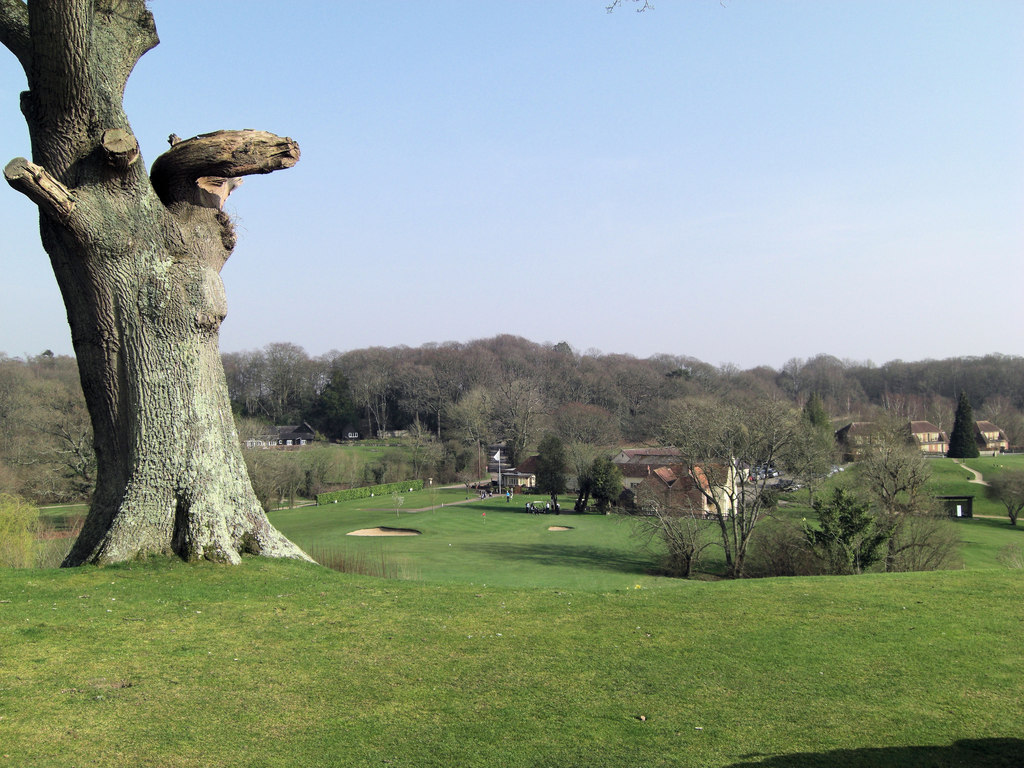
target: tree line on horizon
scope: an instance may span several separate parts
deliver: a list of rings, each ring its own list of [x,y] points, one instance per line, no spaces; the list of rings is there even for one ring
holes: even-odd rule
[[[977,418],[990,420],[1005,431],[1012,447],[1024,445],[1024,357],[998,354],[912,362],[896,360],[877,366],[821,354],[806,360],[793,358],[780,368],[714,366],[692,357],[665,354],[648,357],[576,351],[568,343],[539,344],[517,336],[501,335],[468,342],[368,348],[311,356],[295,343],[272,343],[258,350],[222,353],[232,406],[243,437],[270,424],[310,424],[327,440],[341,439],[354,429],[364,437],[403,429],[436,449],[423,471],[453,478],[483,446],[502,442],[513,465],[525,458],[547,432],[557,433],[569,443],[608,447],[658,442],[668,414],[678,403],[710,398],[741,404],[773,399],[801,409],[816,394],[834,426],[886,416],[929,421],[949,433],[960,393],[968,394]],[[94,483],[95,459],[91,450],[91,430],[74,358],[48,353],[17,359],[0,353],[0,491],[18,493],[41,503],[82,497]]]
[[[881,365],[841,360],[825,353],[806,360],[793,358],[778,370],[765,365],[743,370],[733,365],[713,366],[693,357],[661,354],[642,359],[626,354],[580,353],[566,343],[539,344],[517,336],[503,335],[461,343],[428,344],[418,347],[374,347],[310,357],[299,345],[275,342],[257,350],[222,354],[235,413],[279,424],[307,421],[327,438],[341,438],[344,429],[359,424],[363,434],[409,429],[416,424],[439,437],[466,430],[467,411],[486,411],[490,440],[507,443],[517,459],[524,445],[534,444],[564,409],[597,408],[619,441],[638,443],[656,438],[669,403],[690,397],[721,396],[740,401],[767,398],[787,401],[800,409],[815,392],[833,422],[871,420],[882,413],[931,422],[944,431],[951,431],[958,395],[966,391],[978,415],[1003,427],[1014,445],[1024,444],[1024,357],[997,354],[915,362],[893,361]]]

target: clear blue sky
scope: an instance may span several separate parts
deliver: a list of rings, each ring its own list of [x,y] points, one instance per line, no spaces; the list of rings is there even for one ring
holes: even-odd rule
[[[656,0],[654,11],[604,13],[605,0],[472,0],[308,2],[157,0],[151,3],[162,43],[142,59],[129,83],[125,104],[148,164],[165,149],[171,131],[185,137],[222,128],[259,128],[294,137],[303,149],[298,167],[248,180],[227,205],[238,217],[239,243],[223,274],[230,304],[220,343],[229,352],[289,340],[313,354],[368,346],[468,340],[502,333],[643,357],[662,352],[748,367],[822,353],[877,362],[991,353],[1024,354],[1024,2],[1006,1]],[[63,304],[37,235],[35,207],[5,185],[0,191],[0,350],[14,355],[72,351]],[[30,151],[17,100],[25,81],[14,57],[0,49],[0,163]]]

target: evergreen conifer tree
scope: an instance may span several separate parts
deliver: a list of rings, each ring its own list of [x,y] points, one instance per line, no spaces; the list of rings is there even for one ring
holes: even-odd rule
[[[816,499],[812,505],[819,522],[818,529],[805,525],[805,536],[813,551],[821,558],[829,574],[858,574],[884,556],[883,548],[892,533],[891,528],[879,522],[871,511],[871,504],[858,499],[844,488],[835,488],[831,497],[826,500]]]
[[[623,488],[621,471],[616,464],[606,457],[599,457],[594,460],[590,470],[590,491],[597,504],[597,510],[602,513],[607,511],[617,500]]]
[[[972,408],[965,392],[961,392],[958,401],[947,457],[954,458],[974,458],[979,456],[979,449],[975,439],[975,425]]]
[[[816,392],[812,392],[804,406],[803,411],[803,416],[806,421],[813,426],[831,432],[832,426],[831,420],[825,409],[821,396]]]
[[[567,459],[564,445],[560,438],[552,433],[547,433],[541,441],[538,447],[536,478],[537,489],[541,492],[550,495],[552,507],[557,509],[557,499],[558,495],[565,492],[567,483],[566,472]]]

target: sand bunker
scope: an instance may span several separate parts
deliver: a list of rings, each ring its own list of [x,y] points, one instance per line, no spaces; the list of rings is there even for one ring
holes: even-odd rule
[[[420,531],[413,529],[383,527],[363,529],[350,532],[346,535],[353,536],[416,536],[421,535]]]
[[[568,526],[549,526],[548,531],[564,531],[573,530],[573,528]]]

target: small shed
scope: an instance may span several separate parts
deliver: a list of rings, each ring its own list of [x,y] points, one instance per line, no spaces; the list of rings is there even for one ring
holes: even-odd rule
[[[936,496],[937,499],[942,502],[951,518],[969,518],[973,517],[973,495],[967,495],[963,496]]]

